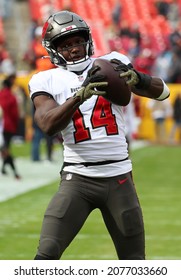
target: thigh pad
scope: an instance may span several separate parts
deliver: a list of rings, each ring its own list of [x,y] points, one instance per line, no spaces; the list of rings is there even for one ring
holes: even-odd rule
[[[132,209],[127,210],[122,213],[121,218],[123,226],[123,234],[126,236],[131,236],[136,235],[144,231],[143,221],[142,212],[140,208],[141,207],[137,207]]]

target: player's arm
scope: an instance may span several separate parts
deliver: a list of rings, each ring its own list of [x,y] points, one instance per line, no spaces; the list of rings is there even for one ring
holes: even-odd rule
[[[52,98],[47,96],[40,93],[33,100],[33,102],[35,109],[34,119],[35,121],[42,131],[49,135],[54,135],[56,134],[65,128],[69,123],[74,113],[79,106],[80,104],[80,98],[76,98],[72,97],[67,100],[66,102],[61,105],[58,105],[56,101]]]
[[[145,97],[159,100],[163,100],[169,97],[170,93],[168,86],[167,86],[163,80],[157,77],[154,77],[138,71],[136,69],[135,70],[131,64],[127,65],[116,59],[113,59],[114,62],[117,62],[118,65],[116,70],[121,71],[119,76],[127,79],[127,84],[131,86],[131,91],[137,95]]]
[[[35,112],[34,119],[37,124],[41,130],[49,135],[54,135],[64,129],[65,129],[71,120],[74,113],[79,106],[93,95],[104,95],[106,92],[101,88],[107,86],[107,82],[102,81],[105,77],[89,75],[93,73],[88,72],[88,74],[80,89],[76,92],[74,96],[69,98],[66,102],[61,105],[57,104],[55,100],[47,94],[43,93],[37,93],[33,100],[35,108]],[[95,68],[92,68],[91,71],[95,70]]]
[[[133,69],[134,70],[129,70],[129,73],[123,73],[122,77],[123,76],[127,76],[129,78],[128,79],[127,83],[131,86],[132,92],[136,94],[137,95],[141,96],[158,100],[163,100],[169,97],[170,93],[168,86],[167,86],[163,80],[157,77],[155,77],[139,72]]]

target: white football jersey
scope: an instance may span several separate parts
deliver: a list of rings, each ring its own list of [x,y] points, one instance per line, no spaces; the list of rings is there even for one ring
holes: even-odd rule
[[[132,170],[132,164],[130,159],[125,160],[124,161],[128,156],[128,151],[125,136],[125,122],[122,107],[109,102],[101,96],[93,96],[78,107],[67,127],[61,131],[64,148],[64,161],[72,163],[91,162],[99,162],[113,160],[124,160],[115,163],[90,166],[86,167],[82,164],[76,165],[72,165],[64,167],[65,171],[81,174],[85,176],[96,177],[110,177],[126,173]],[[80,75],[68,71],[62,68],[56,68],[34,74],[29,83],[30,95],[31,99],[36,92],[46,92],[51,95],[58,104],[63,104],[68,98],[72,97],[81,86],[86,77],[88,70],[90,69],[95,58],[91,58],[92,62],[86,70]],[[116,58],[126,64],[130,63],[129,59],[125,55],[113,52],[99,58],[109,59]]]

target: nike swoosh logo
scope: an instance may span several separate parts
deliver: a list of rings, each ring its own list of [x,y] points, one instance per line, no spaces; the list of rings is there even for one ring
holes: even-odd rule
[[[122,180],[118,180],[119,184],[121,184],[125,183],[128,179],[129,178],[126,178]]]

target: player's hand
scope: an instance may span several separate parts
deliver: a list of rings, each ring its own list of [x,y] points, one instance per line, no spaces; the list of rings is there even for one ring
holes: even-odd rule
[[[105,95],[107,91],[103,90],[103,87],[107,86],[109,84],[106,82],[95,82],[93,83],[89,83],[86,87],[82,87],[74,96],[75,97],[80,97],[82,103],[86,100],[92,97],[92,95]]]
[[[101,96],[106,94],[105,88],[109,85],[107,84],[109,83],[105,82],[105,76],[101,75],[95,75],[99,68],[100,67],[96,66],[94,67],[93,67],[89,70],[86,78],[82,85],[81,89],[73,96],[76,97],[80,97],[81,103],[88,99],[94,95],[101,95]]]
[[[120,73],[120,77],[126,78],[126,83],[131,86],[133,86],[139,83],[139,78],[137,74],[134,69],[135,68],[133,68],[129,65],[127,65],[121,62],[121,61],[117,59],[113,59],[109,62],[113,62],[114,64],[118,64],[113,68],[117,71],[118,71],[122,72]]]
[[[134,86],[138,84],[140,80],[136,72],[135,71],[130,69],[131,70],[129,70],[126,72],[121,73],[120,76],[122,78],[127,78],[126,83],[130,86]]]

